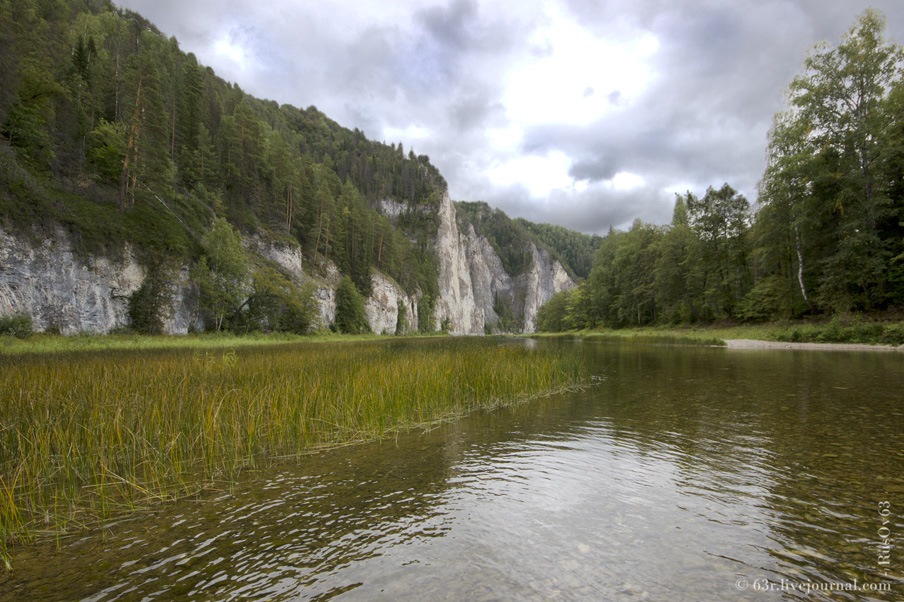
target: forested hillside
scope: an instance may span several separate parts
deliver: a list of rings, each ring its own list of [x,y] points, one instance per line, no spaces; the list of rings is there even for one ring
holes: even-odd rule
[[[370,293],[372,270],[379,270],[417,297],[422,311],[428,318],[437,294],[437,260],[433,246],[437,225],[437,209],[447,184],[428,158],[400,145],[375,142],[330,120],[313,106],[303,109],[254,98],[214,74],[138,14],[117,8],[107,0],[0,0],[0,227],[37,236],[62,224],[83,254],[115,253],[128,243],[152,274],[130,306],[134,325],[141,325],[157,312],[164,284],[181,264],[198,264],[191,274],[201,290],[210,324],[237,327],[220,306],[228,299],[246,309],[255,299],[282,306],[303,293],[269,267],[239,256],[238,273],[210,253],[238,252],[239,234],[297,241],[314,271],[329,262],[350,279],[363,297]],[[242,328],[274,325],[273,315],[268,323],[243,324]]]
[[[818,46],[806,57],[803,72],[790,84],[787,109],[777,115],[769,138],[767,167],[754,205],[727,184],[707,190],[702,198],[689,192],[677,197],[671,224],[662,228],[637,221],[627,232],[613,231],[601,241],[587,281],[577,289],[554,296],[538,316],[540,330],[735,320],[782,319],[806,315],[888,310],[904,306],[904,55],[898,45],[883,40],[884,22],[880,14],[864,12],[838,47]]]

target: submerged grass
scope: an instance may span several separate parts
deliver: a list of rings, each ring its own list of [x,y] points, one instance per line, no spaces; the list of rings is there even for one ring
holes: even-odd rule
[[[406,429],[450,419],[480,408],[490,408],[577,386],[582,378],[580,365],[547,351],[485,339],[418,339],[403,341],[300,343],[235,349],[41,354],[0,357],[0,556],[8,565],[10,545],[29,542],[45,535],[69,533],[131,508],[194,493],[208,484],[225,481],[242,469],[268,457],[301,454],[323,446],[375,439]]]

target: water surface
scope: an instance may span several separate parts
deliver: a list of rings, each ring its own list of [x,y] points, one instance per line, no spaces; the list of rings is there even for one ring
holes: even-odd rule
[[[473,416],[428,432],[413,432],[389,441],[334,450],[249,471],[231,487],[139,515],[84,536],[15,550],[15,572],[0,576],[0,600],[270,599],[627,600],[904,599],[904,385],[904,358],[901,354],[660,347],[574,341],[543,342],[581,356],[592,368],[595,385],[585,391]]]

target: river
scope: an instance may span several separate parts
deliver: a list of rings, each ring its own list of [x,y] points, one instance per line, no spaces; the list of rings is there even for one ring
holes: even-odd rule
[[[901,353],[753,350],[620,344],[576,340],[539,342],[579,356],[593,368],[594,384],[585,390],[473,416],[424,432],[411,432],[387,441],[331,450],[250,470],[230,487],[138,514],[82,536],[14,550],[15,571],[0,575],[0,600],[302,600],[331,598],[346,600],[898,600],[904,598],[904,362]]]

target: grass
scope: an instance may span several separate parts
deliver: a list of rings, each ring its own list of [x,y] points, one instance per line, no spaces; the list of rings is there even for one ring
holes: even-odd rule
[[[286,333],[237,335],[229,333],[211,333],[184,335],[163,335],[153,336],[136,334],[84,335],[68,336],[49,334],[35,334],[25,338],[10,336],[0,336],[0,355],[18,355],[79,352],[83,351],[148,350],[205,350],[228,349],[306,342],[343,341],[362,341],[379,339],[379,335],[360,335],[350,336],[326,332],[321,334],[307,335],[298,335]]]
[[[725,345],[725,339],[750,339],[768,341],[832,343],[855,343],[879,345],[904,345],[904,322],[896,320],[878,320],[855,315],[851,316],[839,316],[823,321],[793,321],[761,324],[729,324],[682,326],[656,326],[620,329],[605,329],[590,331],[579,331],[562,334],[549,334],[540,336],[573,336],[653,344],[688,345]]]
[[[233,348],[210,346],[212,340],[201,338],[197,348],[173,350],[161,346],[125,353],[116,349],[120,339],[107,339],[107,351],[0,355],[0,556],[9,564],[11,547],[46,536],[70,533],[122,512],[197,492],[207,484],[225,482],[243,469],[267,458],[302,454],[321,447],[368,440],[458,417],[474,410],[513,403],[579,385],[582,377],[578,364],[549,352],[518,345],[500,345],[495,339],[425,339],[249,345]]]

